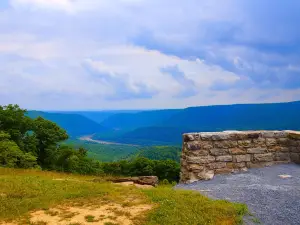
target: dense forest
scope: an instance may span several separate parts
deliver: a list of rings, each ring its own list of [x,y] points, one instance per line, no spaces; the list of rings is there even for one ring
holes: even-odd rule
[[[53,122],[45,119],[40,116],[33,117],[28,117],[27,111],[22,109],[17,105],[9,105],[7,106],[0,106],[0,166],[4,167],[23,168],[33,168],[47,170],[53,170],[74,173],[100,175],[107,174],[127,176],[146,175],[155,175],[162,179],[166,179],[170,181],[177,181],[179,178],[179,164],[172,160],[153,160],[142,157],[134,157],[130,160],[123,160],[115,162],[102,162],[88,157],[88,151],[82,147],[75,147],[71,145],[67,145],[65,142],[69,137],[66,131]]]

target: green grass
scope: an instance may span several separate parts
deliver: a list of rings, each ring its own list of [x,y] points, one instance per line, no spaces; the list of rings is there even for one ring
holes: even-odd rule
[[[85,216],[86,223],[87,222],[95,222],[95,216],[92,215],[89,215]]]
[[[237,224],[241,222],[242,215],[246,213],[247,209],[244,205],[231,203],[227,201],[215,201],[203,196],[198,193],[189,191],[173,190],[171,186],[162,186],[152,189],[139,189],[131,187],[120,186],[106,182],[104,178],[100,178],[100,182],[90,182],[95,177],[64,174],[60,173],[13,169],[0,168],[0,221],[5,220],[14,219],[27,216],[29,212],[40,209],[47,210],[49,214],[52,214],[51,208],[60,204],[73,204],[75,201],[79,206],[86,205],[94,205],[99,204],[99,201],[108,203],[116,203],[128,207],[138,204],[149,204],[153,205],[153,209],[148,214],[134,220],[136,224],[143,224],[152,225],[157,224],[172,225],[176,224],[181,225],[193,225],[197,224],[202,225],[212,225],[216,224],[225,225],[230,225]],[[140,203],[134,203],[131,199],[138,199]]]
[[[117,186],[107,182],[101,182],[97,183],[88,181],[94,178],[93,177],[85,176],[79,176],[49,172],[44,172],[32,170],[24,170],[0,168],[0,219],[10,219],[19,217],[30,211],[37,209],[42,209],[46,210],[55,205],[63,202],[64,201],[69,201],[73,199],[78,199],[75,201],[84,201],[90,198],[99,198],[104,200],[121,202],[126,200],[126,196],[134,195],[141,199],[145,198],[140,192],[130,188]]]
[[[195,192],[180,190],[173,190],[168,186],[142,191],[147,194],[153,202],[158,203],[159,207],[149,215],[147,225],[153,225],[157,224],[172,225],[174,224],[179,225],[207,225],[216,224],[225,225],[238,224],[242,223],[242,216],[248,212],[247,207],[243,204],[230,203],[230,202],[222,200],[212,200]]]

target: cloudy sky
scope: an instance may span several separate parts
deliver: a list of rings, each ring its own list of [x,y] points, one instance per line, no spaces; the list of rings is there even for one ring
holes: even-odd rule
[[[0,0],[0,104],[16,103],[30,109],[76,110],[81,109],[123,109],[146,108],[180,108],[189,106],[240,103],[276,102],[300,100],[300,0],[294,0],[173,0]]]

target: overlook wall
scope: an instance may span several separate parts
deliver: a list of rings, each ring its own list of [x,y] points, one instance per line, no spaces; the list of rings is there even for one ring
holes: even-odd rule
[[[245,171],[249,168],[263,167],[281,163],[300,163],[300,132],[294,131],[247,131],[243,132],[235,131],[225,131],[223,132],[209,133],[205,132],[201,133],[188,133],[183,135],[183,146],[181,160],[181,173],[180,178],[182,183],[188,183],[199,180],[208,180],[213,178],[215,174],[229,173]]]

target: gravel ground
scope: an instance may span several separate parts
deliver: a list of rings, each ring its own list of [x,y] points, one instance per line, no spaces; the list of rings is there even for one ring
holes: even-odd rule
[[[213,180],[195,182],[191,184],[180,184],[175,187],[178,189],[197,190],[211,198],[224,199],[236,202],[246,203],[251,213],[260,220],[261,224],[270,225],[300,225],[300,165],[290,164],[283,164],[270,167],[255,169],[251,169],[244,173],[225,175],[216,175]],[[249,218],[245,218],[245,223],[248,225],[256,224]],[[279,175],[289,175],[292,177],[283,178],[279,177]]]

